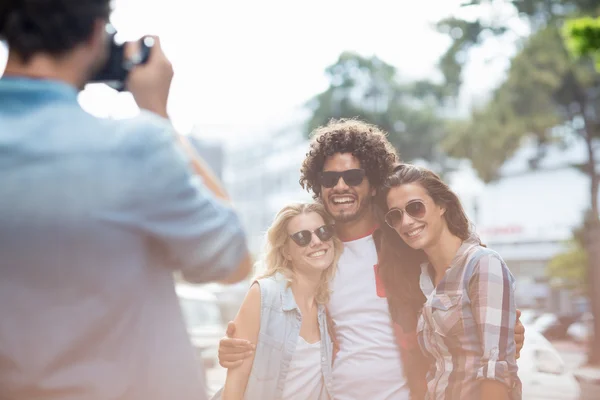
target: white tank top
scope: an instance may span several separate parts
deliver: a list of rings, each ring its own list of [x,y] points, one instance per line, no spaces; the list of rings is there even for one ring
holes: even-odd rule
[[[284,386],[282,399],[289,400],[311,400],[320,398],[322,392],[324,388],[323,383],[323,376],[321,368],[321,362],[320,341],[310,344],[300,336],[298,338],[296,349],[293,355],[286,378]]]

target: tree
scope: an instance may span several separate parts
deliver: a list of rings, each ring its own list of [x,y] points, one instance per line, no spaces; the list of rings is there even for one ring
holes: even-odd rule
[[[420,158],[439,161],[441,156],[438,144],[442,135],[443,123],[437,112],[436,104],[442,96],[442,87],[426,81],[403,83],[399,81],[396,68],[375,57],[366,58],[354,53],[346,52],[340,55],[336,63],[325,69],[330,83],[328,89],[314,97],[307,104],[313,113],[308,123],[307,133],[327,123],[331,118],[352,118],[357,117],[370,123],[377,125],[389,133],[389,140],[398,150],[404,160],[408,161]]]
[[[564,32],[567,39],[567,44],[572,54],[576,57],[594,57],[597,69],[600,70],[600,18],[583,17],[566,21]]]
[[[567,247],[565,251],[557,255],[551,259],[547,267],[547,273],[549,277],[558,279],[565,283],[565,286],[574,289],[583,289],[584,293],[589,294],[589,283],[588,278],[589,274],[588,267],[589,260],[585,248],[585,238],[583,226],[573,231],[573,237],[566,243]]]
[[[519,51],[512,60],[506,79],[493,94],[489,104],[474,111],[469,120],[456,122],[444,144],[451,155],[469,158],[482,178],[488,181],[498,178],[498,169],[519,147],[524,137],[535,137],[538,143],[538,154],[529,164],[535,169],[549,142],[561,141],[570,136],[575,136],[586,143],[587,157],[586,162],[574,166],[589,176],[589,213],[584,227],[592,310],[595,320],[595,339],[590,347],[589,359],[590,363],[600,363],[600,227],[598,203],[598,191],[600,183],[600,172],[597,167],[599,157],[597,143],[600,136],[600,75],[594,69],[594,62],[588,57],[576,59],[571,57],[561,34],[561,29],[565,20],[575,13],[594,13],[599,6],[596,0],[514,0],[505,2],[512,4],[523,18],[527,18],[533,34],[519,40]],[[439,62],[448,84],[460,87],[462,69],[467,51],[485,40],[485,34],[504,35],[509,32],[509,22],[496,20],[471,22],[453,18],[439,22],[437,28],[454,36],[454,42]],[[468,6],[477,6],[490,1],[471,1]]]

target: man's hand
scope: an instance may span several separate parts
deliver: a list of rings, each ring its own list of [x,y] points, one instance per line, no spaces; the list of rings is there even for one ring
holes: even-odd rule
[[[130,71],[127,82],[127,88],[132,94],[139,108],[153,112],[163,117],[168,118],[167,111],[167,102],[173,74],[173,69],[171,64],[165,55],[161,47],[159,38],[156,36],[150,36],[154,40],[154,44],[150,52],[148,63],[136,66]],[[125,50],[125,54],[128,59],[134,58],[139,50],[139,42],[127,43]]]
[[[517,316],[517,318],[515,328],[515,332],[516,354],[516,358],[517,360],[520,356],[520,351],[522,350],[524,342],[525,336],[525,329],[523,325],[520,320],[521,312],[520,310],[516,310]]]
[[[253,354],[255,349],[255,345],[248,341],[243,339],[237,339],[233,338],[235,331],[235,325],[233,322],[229,322],[227,327],[226,336],[221,339],[219,343],[218,358],[219,356],[219,363],[223,368],[230,369],[241,366],[244,360]]]

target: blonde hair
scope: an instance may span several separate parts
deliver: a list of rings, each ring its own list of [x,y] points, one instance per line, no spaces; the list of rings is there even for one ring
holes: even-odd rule
[[[286,206],[278,212],[272,224],[266,234],[266,242],[263,262],[267,270],[260,276],[256,279],[274,276],[275,274],[280,273],[285,276],[290,285],[294,278],[294,271],[292,262],[285,257],[284,251],[284,247],[290,238],[287,231],[287,227],[290,220],[298,215],[307,214],[314,212],[320,215],[326,224],[332,224],[333,220],[327,213],[322,205],[317,203],[294,203]],[[321,280],[318,286],[315,299],[320,304],[326,304],[329,300],[330,292],[329,287],[329,283],[334,276],[337,268],[337,264],[343,249],[343,243],[335,234],[332,238],[334,251],[334,258],[332,264],[322,273]]]

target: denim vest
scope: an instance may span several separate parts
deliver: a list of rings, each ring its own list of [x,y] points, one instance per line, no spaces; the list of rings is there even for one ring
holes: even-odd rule
[[[278,275],[257,280],[261,291],[261,322],[255,356],[245,393],[244,399],[251,400],[282,400],[282,394],[286,378],[299,336],[302,319],[300,310],[295,301],[292,291],[283,275]],[[325,395],[316,400],[328,400],[334,397],[331,392],[332,384],[332,366],[333,344],[327,328],[325,306],[318,305],[318,320],[321,338],[321,367],[324,379]],[[213,396],[213,400],[220,400],[222,395],[222,389]]]

